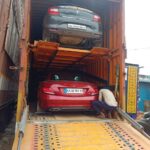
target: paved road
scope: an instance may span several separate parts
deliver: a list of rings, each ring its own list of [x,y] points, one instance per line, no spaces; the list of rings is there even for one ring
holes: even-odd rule
[[[0,133],[0,150],[11,150],[13,142],[14,137],[15,125],[15,116],[11,121],[10,123],[3,133]]]

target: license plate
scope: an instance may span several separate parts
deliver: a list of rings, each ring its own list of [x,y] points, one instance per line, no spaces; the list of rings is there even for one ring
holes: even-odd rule
[[[69,88],[65,88],[64,91],[65,94],[82,94],[83,93],[83,89],[79,89]]]
[[[86,30],[86,26],[82,25],[72,24],[68,24],[68,28],[79,29]]]

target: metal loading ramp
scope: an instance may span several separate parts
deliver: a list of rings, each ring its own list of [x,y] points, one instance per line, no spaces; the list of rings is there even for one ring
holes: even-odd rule
[[[55,68],[59,68],[61,69],[67,67],[69,67],[75,65],[83,65],[87,63],[87,61],[92,60],[98,59],[99,56],[104,56],[102,57],[108,56],[109,53],[110,55],[110,50],[106,48],[104,48],[96,47],[90,50],[86,50],[69,48],[59,47],[59,45],[58,43],[43,41],[36,41],[31,47],[31,49],[33,53],[33,67],[39,69]]]
[[[31,122],[29,121],[26,128],[25,135],[22,141],[21,148],[21,150],[148,150],[150,145],[150,144],[149,140],[144,137],[127,123],[126,122],[114,121],[109,121],[104,122],[100,121],[76,121],[54,120],[50,122],[51,121],[41,121],[41,122],[37,120],[35,121],[32,120]]]

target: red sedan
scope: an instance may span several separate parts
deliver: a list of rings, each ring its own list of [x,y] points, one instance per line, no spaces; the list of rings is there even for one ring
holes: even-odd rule
[[[77,77],[74,81],[60,80],[59,79],[55,80],[49,80],[41,82],[38,91],[38,95],[39,107],[44,110],[90,110],[91,108],[91,102],[98,99],[98,89],[96,85],[92,83],[80,81],[78,81]]]

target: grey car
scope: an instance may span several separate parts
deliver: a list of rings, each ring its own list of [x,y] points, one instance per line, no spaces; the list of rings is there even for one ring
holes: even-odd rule
[[[101,46],[102,44],[102,27],[101,20],[100,16],[99,16],[92,11],[87,9],[75,6],[55,6],[57,7],[53,7],[49,8],[47,13],[44,18],[43,27],[43,40],[50,41],[59,42],[62,46],[71,47],[77,47],[81,48],[90,49],[94,46]]]

